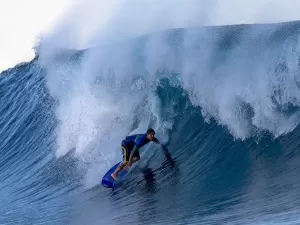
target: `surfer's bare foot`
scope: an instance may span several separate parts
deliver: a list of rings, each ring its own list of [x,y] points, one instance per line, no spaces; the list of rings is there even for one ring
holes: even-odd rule
[[[112,174],[111,175],[111,176],[116,182],[118,179],[114,173]]]

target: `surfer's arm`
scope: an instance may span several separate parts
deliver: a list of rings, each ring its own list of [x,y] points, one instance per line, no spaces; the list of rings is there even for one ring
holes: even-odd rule
[[[160,144],[160,143],[158,139],[154,137],[152,141],[156,143],[156,144]]]

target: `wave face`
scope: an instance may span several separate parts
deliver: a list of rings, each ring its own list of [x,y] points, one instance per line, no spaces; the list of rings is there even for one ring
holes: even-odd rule
[[[1,159],[0,208],[2,224],[160,224],[299,224],[300,184],[298,177],[300,154],[300,119],[299,22],[283,24],[228,26],[170,30],[107,46],[103,46],[78,52],[57,51],[51,56],[43,52],[32,62],[20,65],[1,74],[0,81],[1,90],[0,145]],[[148,127],[156,129],[157,137],[167,148],[151,144],[141,150],[141,161],[135,165],[125,181],[114,192],[99,185],[102,177],[109,168],[121,159],[120,141],[129,133],[145,132]]]

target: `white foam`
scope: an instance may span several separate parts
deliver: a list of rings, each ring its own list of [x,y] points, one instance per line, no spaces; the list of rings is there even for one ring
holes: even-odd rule
[[[114,47],[92,49],[84,59],[80,68],[72,69],[72,65],[61,69],[69,74],[62,79],[58,74],[65,74],[56,69],[55,75],[49,78],[48,83],[50,88],[60,101],[57,115],[61,122],[58,131],[58,143],[57,156],[62,156],[72,149],[76,149],[77,157],[84,157],[90,154],[97,158],[91,161],[93,167],[97,164],[103,173],[120,159],[120,142],[131,130],[133,125],[138,121],[135,132],[143,132],[150,125],[164,133],[162,127],[169,130],[172,119],[165,121],[161,119],[159,101],[155,95],[156,86],[159,79],[166,76],[170,77],[170,73],[160,74],[154,73],[161,68],[166,68],[180,73],[179,80],[181,85],[187,92],[193,104],[202,108],[201,113],[208,122],[212,117],[220,124],[226,126],[234,137],[243,139],[257,134],[257,131],[268,131],[275,136],[284,134],[294,129],[299,122],[299,114],[295,113],[288,116],[286,110],[282,110],[277,106],[284,108],[287,103],[298,107],[300,103],[298,86],[295,81],[297,73],[297,40],[290,38],[284,45],[272,46],[254,46],[255,34],[248,38],[248,34],[239,40],[239,45],[224,53],[222,48],[214,48],[217,44],[218,39],[207,38],[208,34],[187,32],[184,37],[184,45],[185,51],[181,52],[169,45],[165,35],[158,35],[149,39],[144,48],[142,55],[144,62],[136,63],[136,53],[131,43]],[[88,174],[87,185],[100,180],[97,172],[97,181],[94,168]],[[277,69],[279,64],[286,65],[286,69],[282,71]],[[197,53],[193,46],[200,46]],[[199,37],[202,42],[198,43]],[[276,105],[273,98],[277,100]]]
[[[204,12],[206,8],[214,8],[210,3],[203,8],[200,3],[190,4],[183,2],[170,5],[171,1],[165,1],[160,8],[155,4],[143,4],[134,0],[125,2],[118,14],[97,30],[95,18],[89,18],[89,9],[83,12],[84,18],[76,18],[90,25],[90,32],[79,37],[75,34],[80,31],[85,24],[67,21],[61,25],[59,30],[42,43],[40,60],[48,70],[48,86],[51,92],[60,102],[57,114],[60,124],[57,130],[57,139],[58,147],[55,155],[59,157],[74,149],[78,158],[88,159],[91,164],[86,180],[88,186],[98,183],[102,173],[119,160],[120,154],[120,142],[134,127],[136,132],[142,132],[150,125],[160,130],[162,126],[168,130],[172,125],[172,119],[165,121],[160,118],[160,107],[154,93],[160,78],[171,74],[155,74],[161,68],[179,72],[181,85],[187,92],[193,104],[202,108],[201,112],[208,122],[212,117],[219,123],[227,127],[234,137],[244,139],[254,134],[258,130],[266,130],[278,136],[291,130],[298,124],[299,118],[298,114],[288,117],[275,107],[272,97],[276,90],[281,92],[277,100],[281,106],[287,102],[299,107],[299,91],[295,82],[298,72],[297,49],[294,42],[286,41],[291,45],[267,47],[263,45],[255,48],[255,40],[267,39],[263,31],[251,30],[243,36],[236,47],[225,53],[221,47],[216,47],[225,36],[214,37],[210,31],[186,31],[183,44],[179,49],[169,45],[167,36],[160,34],[152,36],[141,51],[141,62],[137,62],[134,44],[126,43],[94,48],[85,57],[81,65],[64,64],[54,70],[52,66],[59,54],[64,53],[63,47],[77,47],[83,43],[104,45],[119,40],[167,28],[196,25],[188,20],[193,19],[194,23],[200,16],[195,16],[199,11]],[[289,69],[286,73],[273,74],[281,58]],[[132,10],[141,15],[138,20],[132,21],[133,16],[123,22]],[[244,112],[244,105],[250,106],[251,116]],[[234,9],[234,0],[227,4]],[[161,25],[155,20],[163,17]],[[172,12],[181,12],[178,17]],[[253,17],[257,10],[251,10]],[[200,25],[206,20],[199,20]],[[219,16],[219,21],[225,17]],[[220,7],[225,5],[218,2]],[[271,36],[272,32],[266,34]]]

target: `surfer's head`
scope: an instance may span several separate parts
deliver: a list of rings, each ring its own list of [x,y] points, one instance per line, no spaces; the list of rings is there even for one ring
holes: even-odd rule
[[[155,131],[151,128],[148,129],[146,135],[147,133],[147,139],[151,141],[153,140],[155,133]]]

